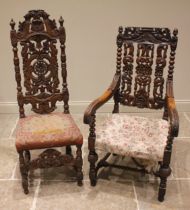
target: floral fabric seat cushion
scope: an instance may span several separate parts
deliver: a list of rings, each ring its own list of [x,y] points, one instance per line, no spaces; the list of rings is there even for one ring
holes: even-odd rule
[[[24,118],[20,118],[16,129],[16,147],[18,151],[22,150],[33,149],[38,149],[50,147],[56,147],[60,146],[82,144],[83,142],[83,138],[81,133],[79,129],[72,118],[71,114],[56,113],[47,114],[43,115],[37,114],[31,115]]]
[[[157,161],[161,161],[163,159],[164,149],[166,144],[169,126],[167,121],[160,119],[151,119],[142,117],[134,116],[129,116],[125,114],[114,114],[109,117],[102,126],[97,132],[96,143],[96,147],[100,148],[107,151],[107,152],[114,153],[124,156],[136,157],[137,158],[148,159]]]

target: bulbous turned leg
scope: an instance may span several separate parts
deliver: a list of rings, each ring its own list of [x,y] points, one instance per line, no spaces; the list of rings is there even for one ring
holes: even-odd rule
[[[29,193],[28,186],[28,167],[26,163],[25,164],[24,154],[23,156],[23,151],[19,152],[19,159],[20,165],[20,169],[22,180],[22,186],[24,190],[24,193],[27,194]]]
[[[96,186],[97,180],[97,173],[95,164],[98,159],[98,156],[96,152],[94,151],[90,151],[89,153],[88,160],[90,163],[90,167],[89,176],[91,184],[91,186]]]
[[[159,173],[160,179],[160,183],[158,195],[158,199],[161,203],[162,202],[164,201],[164,197],[166,193],[167,182],[167,178],[171,173],[171,168],[169,166],[166,168],[165,168],[161,166]]]
[[[83,176],[82,168],[83,162],[82,155],[82,151],[81,149],[82,145],[77,145],[76,158],[76,162],[77,178],[78,186],[82,186],[83,182],[82,184]]]
[[[161,203],[162,202],[164,201],[164,197],[166,193],[167,178],[171,173],[170,163],[171,159],[172,147],[174,137],[170,135],[170,131],[169,129],[169,134],[167,138],[167,143],[164,152],[163,162],[162,162],[159,170],[158,175],[159,176],[161,181],[160,182],[158,197],[158,199]]]
[[[66,154],[72,156],[72,151],[71,146],[66,146]]]

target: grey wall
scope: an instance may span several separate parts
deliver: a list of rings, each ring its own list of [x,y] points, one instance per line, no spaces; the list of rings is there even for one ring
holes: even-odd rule
[[[189,81],[190,77],[190,71],[189,67],[190,55],[189,51],[190,47],[190,1],[186,0],[138,0],[58,0],[54,1],[50,0],[34,0],[30,1],[22,0],[7,0],[1,2],[0,13],[0,29],[1,33],[0,40],[0,112],[7,111],[7,105],[15,105],[16,99],[16,93],[15,89],[16,85],[14,78],[13,60],[9,35],[10,28],[9,23],[12,17],[17,23],[27,11],[33,9],[45,9],[53,18],[58,19],[61,14],[65,20],[65,24],[67,36],[66,46],[68,73],[68,80],[70,92],[70,100],[76,104],[84,104],[100,95],[107,87],[111,81],[115,70],[116,47],[115,42],[117,31],[119,25],[128,26],[148,26],[167,27],[172,28],[177,27],[179,31],[179,41],[176,58],[175,87],[175,96],[178,103],[187,105],[186,108],[190,106],[190,85]]]

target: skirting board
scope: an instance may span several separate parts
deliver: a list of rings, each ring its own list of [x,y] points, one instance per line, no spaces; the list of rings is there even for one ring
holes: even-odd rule
[[[90,103],[89,101],[70,101],[69,106],[70,104],[70,109],[71,113],[84,113],[85,110]],[[6,113],[18,113],[18,107],[17,102],[0,102],[0,112],[1,114]],[[190,100],[176,100],[176,102],[177,110],[180,112],[190,112]],[[149,112],[154,111],[156,110],[144,109],[139,109],[137,108],[120,106],[120,112]],[[103,105],[98,111],[98,112],[103,113],[109,113],[112,111],[113,107],[113,101],[110,101]],[[63,110],[62,105],[61,103],[57,103],[57,111],[61,111]],[[30,106],[26,106],[26,111],[28,111],[30,110]]]

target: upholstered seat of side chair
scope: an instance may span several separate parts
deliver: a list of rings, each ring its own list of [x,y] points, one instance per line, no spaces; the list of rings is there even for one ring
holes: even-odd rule
[[[71,115],[62,113],[53,113],[49,114],[42,115],[38,114],[31,115],[24,118],[19,119],[16,131],[16,147],[18,151],[25,150],[38,149],[64,146],[69,145],[82,145],[83,141],[83,137],[79,129],[75,123]]]
[[[107,152],[113,153],[124,156],[128,156],[136,158],[140,158],[150,160],[159,161],[163,161],[164,149],[166,144],[168,133],[169,126],[167,121],[162,119],[140,117],[138,116],[130,116],[126,114],[113,114],[108,117],[102,125],[97,132],[96,141],[96,147],[101,149]]]

